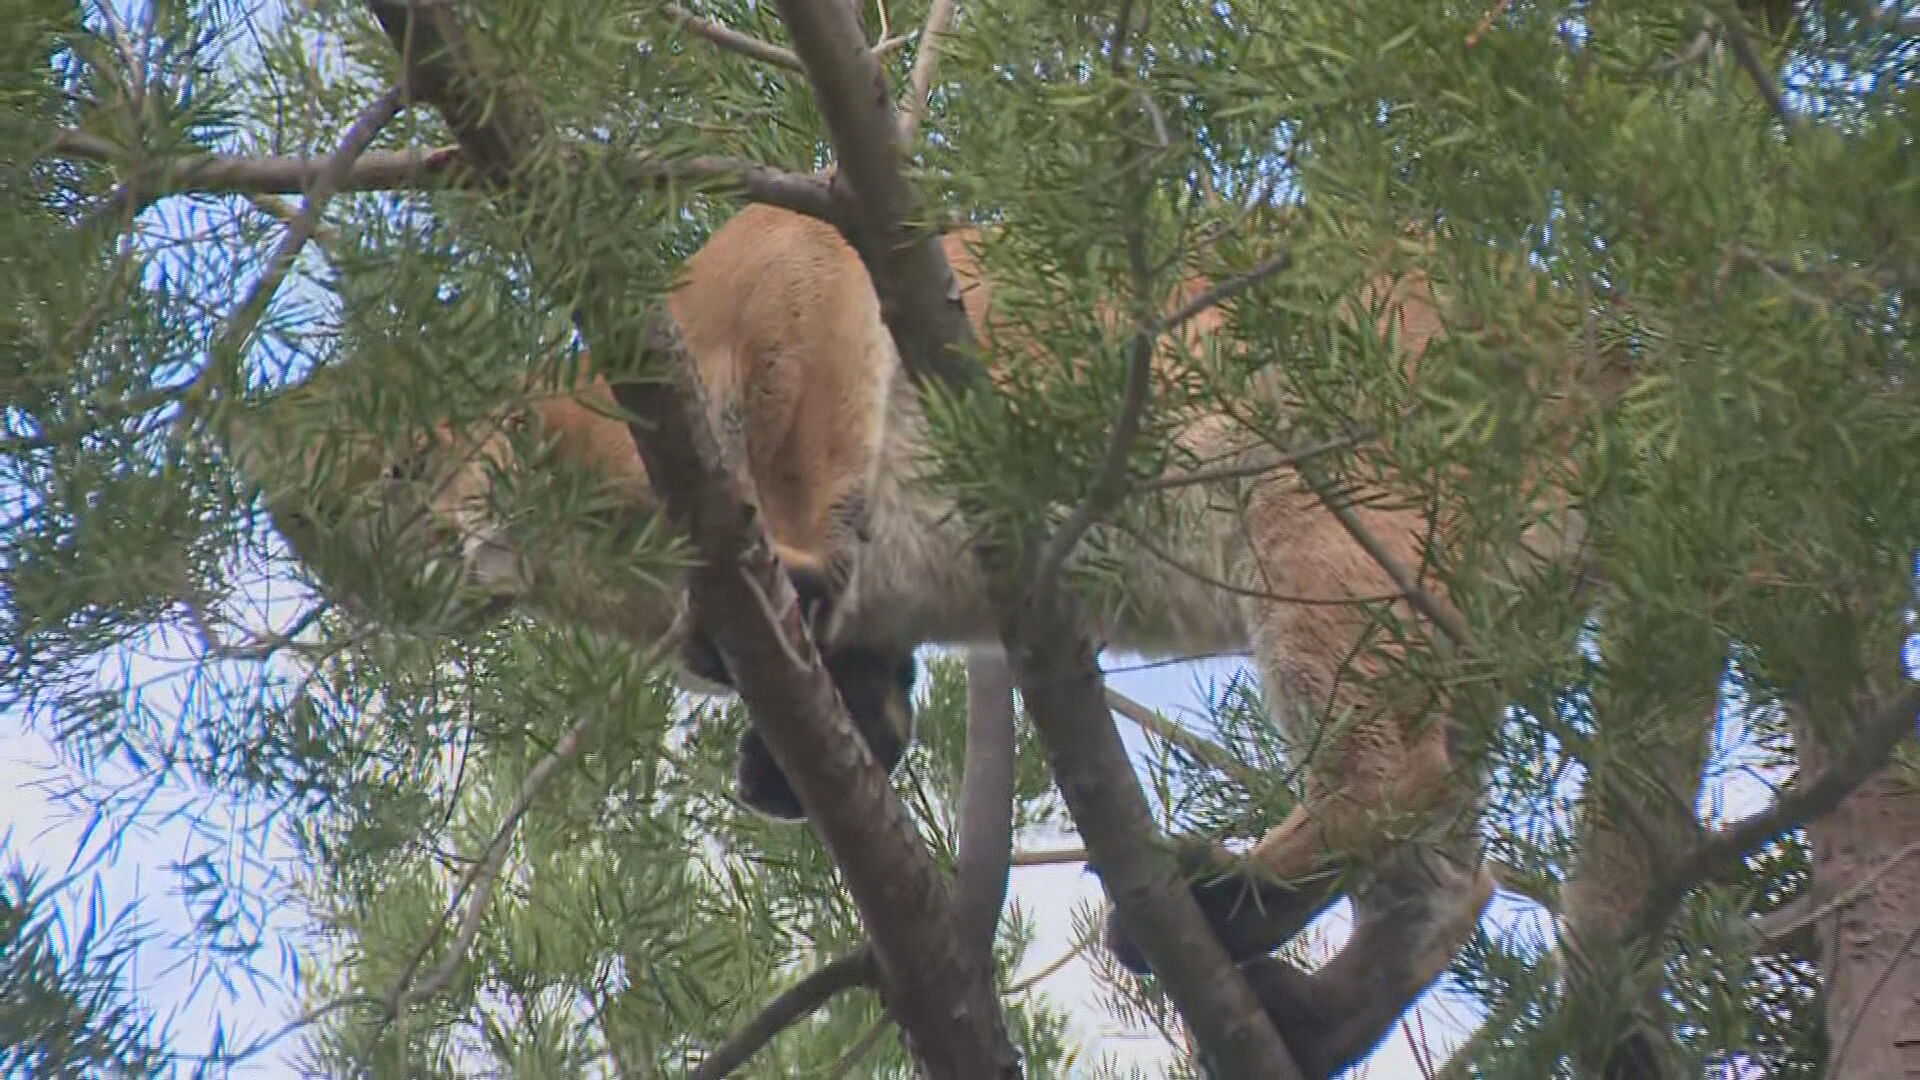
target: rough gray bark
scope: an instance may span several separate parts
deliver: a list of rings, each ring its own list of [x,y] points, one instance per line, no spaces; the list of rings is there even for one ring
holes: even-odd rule
[[[1829,1080],[1885,1080],[1920,1076],[1920,954],[1920,855],[1910,847],[1920,835],[1920,794],[1894,767],[1876,773],[1844,799],[1837,809],[1809,824],[1814,894],[1842,897],[1816,924],[1819,965],[1826,982],[1826,1022],[1830,1040]],[[1821,756],[1808,740],[1801,750],[1803,761]],[[1870,879],[1871,887],[1849,891],[1852,885]]]

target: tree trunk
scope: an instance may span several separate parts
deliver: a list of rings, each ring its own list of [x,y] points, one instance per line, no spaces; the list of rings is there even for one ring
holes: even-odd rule
[[[1580,1074],[1614,1080],[1655,1080],[1672,1074],[1666,1051],[1672,1042],[1658,966],[1616,984],[1614,943],[1644,902],[1651,883],[1700,826],[1696,808],[1709,748],[1726,653],[1723,639],[1710,632],[1620,615],[1603,643],[1610,671],[1631,672],[1631,678],[1608,677],[1596,688],[1594,740],[1586,762],[1588,773],[1582,796],[1579,856],[1561,897],[1566,936],[1560,953],[1570,994],[1582,998],[1597,993],[1611,1015],[1595,1024],[1592,1040],[1577,1053]]]
[[[1817,924],[1820,968],[1826,984],[1827,1024],[1831,1048],[1828,1080],[1891,1080],[1920,1077],[1920,956],[1915,956],[1920,940],[1920,852],[1908,849],[1920,836],[1920,793],[1890,768],[1870,778],[1834,811],[1809,825],[1814,895],[1840,898]]]

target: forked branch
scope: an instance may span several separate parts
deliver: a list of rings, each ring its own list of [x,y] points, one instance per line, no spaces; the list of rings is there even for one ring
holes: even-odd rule
[[[573,303],[574,319],[625,412],[650,480],[672,521],[700,557],[688,580],[692,609],[729,665],[756,729],[793,785],[811,825],[835,859],[871,939],[887,1004],[930,1076],[936,1080],[1017,1077],[1018,1069],[990,983],[957,946],[952,894],[891,786],[849,720],[807,632],[796,597],[759,519],[751,478],[732,468],[709,421],[704,392],[673,320],[658,300],[637,319],[628,296],[640,285],[620,262],[583,244],[570,276],[583,284]],[[552,136],[535,103],[460,22],[452,5],[369,0],[368,6],[400,54],[409,90],[441,113],[479,174],[509,207],[540,210],[528,163],[548,158]]]
[[[1105,885],[1203,1046],[1234,1075],[1289,1079],[1300,1074],[1256,998],[1217,942],[1173,862],[1160,848],[1156,829],[1105,700],[1101,674],[1076,599],[1060,588],[1024,596],[1015,581],[1013,553],[985,547],[980,551],[1017,683],[1048,750],[1057,780]],[[973,339],[950,267],[934,237],[909,231],[923,209],[902,171],[897,124],[885,95],[873,92],[885,82],[852,9],[842,0],[776,0],[829,130],[842,169],[835,179],[851,186],[854,244],[866,261],[903,360],[917,381],[941,380],[962,394],[982,388],[986,374],[969,349]]]
[[[1859,785],[1886,765],[1898,745],[1914,733],[1916,714],[1920,714],[1920,687],[1913,687],[1871,716],[1856,724],[1853,740],[1814,778],[1785,789],[1768,808],[1699,837],[1670,862],[1623,933],[1623,942],[1646,945],[1662,934],[1683,901],[1695,887],[1731,872],[1744,858],[1771,841],[1835,809]]]

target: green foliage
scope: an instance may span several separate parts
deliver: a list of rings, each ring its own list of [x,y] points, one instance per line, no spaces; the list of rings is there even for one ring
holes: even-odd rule
[[[577,367],[569,306],[594,275],[636,282],[608,323],[629,328],[735,202],[689,186],[637,192],[621,159],[724,155],[804,172],[830,160],[824,125],[802,78],[713,47],[658,6],[582,1],[486,5],[469,13],[511,79],[582,152],[571,172],[546,162],[517,209],[472,190],[343,193],[245,343],[243,381],[226,386],[207,356],[285,225],[242,195],[143,192],[168,158],[193,152],[321,156],[396,72],[395,51],[359,5],[330,0],[268,13],[212,1],[122,10],[117,33],[97,7],[5,0],[0,17],[0,706],[59,745],[78,806],[108,832],[134,829],[149,811],[121,775],[179,792],[200,830],[178,869],[200,955],[258,970],[270,909],[291,903],[311,930],[288,979],[321,1013],[301,1053],[332,1074],[676,1075],[803,972],[858,943],[856,918],[811,834],[751,817],[726,797],[740,710],[678,694],[629,650],[522,619],[476,619],[433,568],[271,529],[222,436],[235,418],[324,449],[350,422],[387,447],[408,446],[444,417],[481,415],[534,364]],[[935,475],[1008,542],[1043,538],[1096,491],[1138,330],[1182,304],[1189,273],[1225,282],[1285,250],[1292,261],[1232,307],[1235,348],[1179,358],[1155,380],[1125,478],[1191,466],[1175,437],[1194,408],[1232,407],[1249,436],[1281,450],[1361,431],[1375,436],[1319,461],[1345,492],[1372,486],[1461,523],[1422,568],[1457,601],[1478,648],[1453,660],[1383,614],[1391,679],[1466,700],[1459,736],[1492,776],[1486,826],[1493,853],[1544,895],[1576,871],[1580,781],[1606,766],[1632,791],[1690,714],[1690,675],[1732,650],[1755,741],[1791,748],[1767,709],[1794,688],[1842,701],[1897,681],[1920,517],[1915,350],[1915,43],[1847,4],[1819,4],[1780,70],[1794,117],[1784,123],[1722,48],[1695,53],[1700,15],[1655,3],[1098,5],[1034,1],[960,6],[914,173],[938,211],[992,226],[981,251],[1007,325],[1035,347],[995,395],[934,401]],[[1751,859],[1740,878],[1697,893],[1659,955],[1669,1021],[1694,1067],[1752,1060],[1776,1075],[1811,1075],[1824,1050],[1812,967],[1793,955],[1756,956],[1741,928],[1803,887],[1805,847],[1790,837]],[[139,927],[102,923],[62,944],[44,880],[22,873],[0,891],[0,1073],[147,1076],[169,1066],[166,1042],[119,980]],[[1207,730],[1243,767],[1225,783],[1188,752],[1163,746],[1144,770],[1164,821],[1180,830],[1244,839],[1279,821],[1297,797],[1299,760],[1243,683],[1209,695]],[[1474,1060],[1486,1076],[1558,1076],[1585,1025],[1542,960],[1554,943],[1524,930],[1486,933],[1456,964],[1453,982],[1493,1019]],[[629,581],[665,578],[685,557],[660,530],[590,528],[596,494],[565,476],[510,492],[528,545],[587,535],[580,556]],[[583,719],[586,744],[531,800],[470,950],[441,993],[381,1021],[395,988],[436,968],[464,908],[448,902],[545,754]],[[902,789],[937,857],[949,861],[963,727],[957,667],[934,660]],[[1381,266],[1423,270],[1449,298],[1453,333],[1409,373],[1342,303]],[[1600,567],[1601,622],[1569,579],[1506,583],[1493,568],[1555,485],[1584,507]],[[1133,599],[1116,551],[1189,525],[1176,495],[1133,491],[1091,531],[1071,569],[1101,611]],[[826,1076],[881,1015],[861,991],[780,1037],[743,1075]],[[1008,1010],[1030,1076],[1086,1075],[1057,1009],[1021,994]],[[1603,345],[1630,366],[1635,386],[1618,407],[1566,409],[1568,351]],[[1064,826],[1041,754],[1022,728],[1019,824],[1030,836]],[[1157,991],[1113,976],[1112,1015],[1139,1029],[1173,1028]],[[382,626],[309,605],[315,587],[348,580],[384,600]],[[785,36],[771,4],[720,0],[699,14],[776,43]],[[380,133],[378,150],[451,143],[441,119],[419,107]],[[858,1067],[871,1076],[908,1076],[908,1057],[888,1032]],[[62,132],[108,141],[113,166],[46,153]],[[998,942],[1003,972],[1025,961],[1032,928],[1009,917]],[[925,18],[917,0],[884,8],[895,35]],[[918,42],[885,57],[891,83],[904,85]],[[265,835],[293,845],[262,887]]]
[[[37,874],[16,864],[7,868],[0,890],[0,993],[0,1073],[51,1078],[109,1077],[139,1080],[160,1075],[167,1064],[166,1031],[127,993],[124,976],[142,935],[130,912],[107,912],[98,890],[92,894],[81,919],[73,921],[56,908],[58,891]]]

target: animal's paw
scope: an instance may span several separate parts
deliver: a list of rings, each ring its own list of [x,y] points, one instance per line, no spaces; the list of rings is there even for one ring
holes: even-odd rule
[[[817,646],[824,650],[842,590],[834,584],[831,577],[824,569],[798,557],[788,556],[784,561],[790,581],[796,593],[801,616]]]
[[[783,562],[796,593],[802,617],[818,646],[823,648],[833,615],[837,607],[838,591],[832,587],[828,576],[810,563],[797,560],[793,562]],[[685,673],[699,680],[730,689],[737,685],[710,633],[703,627],[696,627],[682,642],[679,649],[680,666]]]
[[[846,647],[828,651],[824,662],[854,725],[876,761],[890,775],[898,766],[912,737],[911,695],[918,668],[910,651],[900,658],[866,647]],[[802,820],[806,815],[789,781],[757,731],[750,728],[742,737],[734,782],[738,796],[748,807],[777,820]]]
[[[796,821],[805,819],[805,813],[790,783],[773,758],[770,750],[758,734],[750,728],[742,737],[735,772],[735,793],[747,807],[766,816],[783,821]]]
[[[1332,874],[1306,882],[1282,883],[1243,865],[1232,855],[1204,842],[1185,842],[1176,850],[1176,859],[1204,916],[1230,958],[1237,962],[1264,956],[1293,938],[1338,896]],[[1139,975],[1151,969],[1116,910],[1109,910],[1104,943],[1120,964]]]

